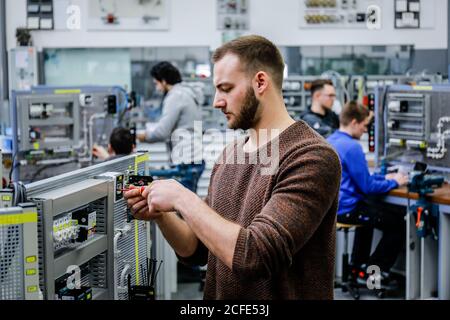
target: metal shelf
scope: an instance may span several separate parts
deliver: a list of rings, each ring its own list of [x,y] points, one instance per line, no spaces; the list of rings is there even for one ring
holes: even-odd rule
[[[54,271],[56,278],[63,276],[67,271],[67,267],[73,265],[79,266],[87,262],[96,256],[100,254],[108,249],[107,236],[105,235],[95,235],[91,240],[86,241],[81,244],[76,248],[55,258]]]
[[[29,124],[33,126],[53,126],[57,124],[58,125],[73,125],[75,121],[71,118],[67,117],[59,117],[61,118],[57,118],[39,119],[29,120]]]

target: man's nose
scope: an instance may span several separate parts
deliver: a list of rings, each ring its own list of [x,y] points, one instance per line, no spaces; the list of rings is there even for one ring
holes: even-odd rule
[[[222,109],[226,107],[226,101],[222,98],[216,94],[214,98],[213,105],[215,108],[219,108]]]

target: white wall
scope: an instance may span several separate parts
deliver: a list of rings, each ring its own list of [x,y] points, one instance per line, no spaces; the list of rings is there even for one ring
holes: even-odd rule
[[[448,19],[447,0],[425,0],[420,3],[427,13],[427,24],[434,27],[420,30],[394,30],[393,5],[393,0],[382,0],[383,22],[382,30],[372,31],[364,29],[336,30],[312,30],[299,28],[300,0],[250,0],[250,33],[257,33],[269,38],[278,45],[292,46],[305,45],[368,45],[413,44],[418,49],[447,49]],[[35,46],[39,48],[48,47],[143,47],[166,46],[208,46],[214,48],[221,44],[221,32],[216,30],[216,0],[170,0],[170,29],[166,31],[102,31],[98,32],[86,31],[87,3],[94,0],[71,0],[71,4],[77,4],[81,7],[82,21],[81,31],[37,31],[32,33]],[[7,35],[8,49],[15,47],[15,28],[26,25],[26,0],[7,0]]]

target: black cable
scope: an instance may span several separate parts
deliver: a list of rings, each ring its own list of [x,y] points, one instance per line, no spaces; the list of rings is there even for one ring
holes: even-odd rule
[[[57,164],[53,164],[45,165],[37,170],[33,175],[30,180],[30,183],[34,182],[34,181],[40,173],[41,173],[45,170],[49,168],[53,168],[61,166],[72,163],[77,162],[74,160],[71,161]]]
[[[12,179],[13,172],[15,168],[16,168],[20,165],[20,161],[16,166],[15,164],[15,160],[18,152],[16,151],[13,156],[12,159],[12,165],[11,170],[9,174],[9,181],[13,180]]]

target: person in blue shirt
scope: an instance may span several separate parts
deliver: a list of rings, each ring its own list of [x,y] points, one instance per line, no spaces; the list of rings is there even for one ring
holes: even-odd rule
[[[408,183],[408,177],[400,173],[390,174],[385,176],[377,174],[370,174],[364,152],[358,140],[366,132],[372,116],[368,108],[350,100],[344,107],[340,115],[340,128],[327,138],[328,142],[335,148],[341,161],[342,173],[337,221],[341,223],[364,225],[356,229],[351,263],[358,271],[363,271],[361,277],[366,278],[366,267],[372,265],[379,266],[382,272],[380,277],[388,279],[390,270],[393,265],[405,242],[405,224],[404,220],[405,208],[388,204],[377,200],[376,195],[381,195]],[[383,230],[383,235],[374,252],[370,255],[374,227]]]

